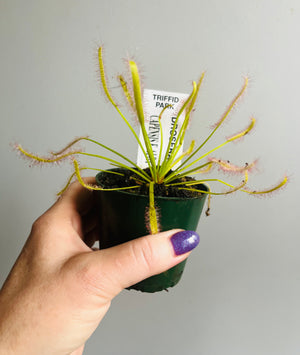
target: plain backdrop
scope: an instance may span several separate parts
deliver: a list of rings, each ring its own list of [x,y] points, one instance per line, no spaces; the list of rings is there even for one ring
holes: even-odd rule
[[[212,198],[211,217],[202,216],[198,229],[202,241],[189,259],[182,281],[167,293],[145,294],[133,291],[123,291],[113,302],[110,311],[86,345],[85,354],[144,355],[162,354],[241,355],[300,355],[300,282],[299,183],[299,154],[300,0],[200,0],[194,1],[84,0],[0,0],[0,112],[1,126],[0,155],[1,173],[0,196],[1,209],[0,262],[0,284],[4,281],[27,237],[33,221],[55,201],[55,194],[63,185],[72,170],[69,164],[53,167],[29,167],[29,163],[19,158],[10,143],[18,142],[31,151],[43,154],[62,147],[74,137],[87,134],[135,159],[137,147],[127,128],[104,97],[100,87],[97,65],[97,47],[103,44],[108,78],[112,92],[134,124],[134,119],[121,98],[116,75],[128,72],[125,59],[134,58],[140,66],[144,87],[179,92],[191,92],[191,82],[206,70],[206,76],[187,138],[200,141],[208,135],[211,125],[217,121],[241,86],[245,75],[250,77],[250,87],[222,129],[214,138],[212,144],[221,143],[227,135],[243,129],[253,115],[258,123],[254,132],[239,143],[228,145],[214,156],[240,164],[259,158],[258,170],[250,177],[249,187],[262,188],[275,184],[287,173],[290,180],[286,189],[267,198],[255,198],[239,192],[233,196]],[[89,165],[98,168],[108,168],[108,163],[92,160]],[[234,178],[215,171],[213,175],[231,182]],[[95,152],[95,147],[87,146],[86,151]]]

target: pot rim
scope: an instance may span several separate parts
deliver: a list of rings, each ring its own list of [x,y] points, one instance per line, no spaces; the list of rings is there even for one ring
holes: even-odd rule
[[[155,196],[155,199],[162,200],[182,201],[185,200],[194,200],[206,197],[206,196],[207,195],[202,193],[202,195],[193,197],[175,197],[169,196],[171,197],[161,196]],[[120,190],[104,191],[99,190],[99,192],[112,192],[131,196],[135,196],[139,198],[149,198],[149,195],[145,195],[136,193],[133,193],[129,191]],[[111,171],[122,170],[122,168],[114,168],[110,169],[107,169],[96,174],[96,182],[100,187],[101,185],[98,181],[98,176],[107,171]],[[206,191],[209,191],[208,185],[204,183],[202,183],[198,185],[202,185],[204,187]],[[123,170],[129,170],[124,168]]]

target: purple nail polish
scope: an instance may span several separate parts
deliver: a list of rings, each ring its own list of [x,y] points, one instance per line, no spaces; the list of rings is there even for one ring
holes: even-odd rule
[[[171,237],[171,242],[173,246],[176,255],[181,255],[190,251],[196,247],[199,243],[200,242],[200,238],[199,236],[196,232],[187,230],[188,231],[182,231],[178,232]]]

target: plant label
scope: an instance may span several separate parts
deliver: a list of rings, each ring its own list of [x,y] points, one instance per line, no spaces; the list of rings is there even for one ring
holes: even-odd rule
[[[188,94],[168,92],[158,90],[144,89],[143,102],[145,121],[145,127],[149,137],[156,162],[157,164],[161,155],[161,162],[163,161],[166,155],[169,156],[173,149],[185,116],[185,111],[183,111],[178,120],[174,132],[174,134],[168,150],[169,143],[177,116],[183,104],[188,98]],[[137,165],[144,169],[148,166],[147,161],[143,153],[142,149],[138,146]],[[143,147],[145,147],[143,139],[142,131],[140,130],[139,138],[142,143]],[[177,158],[181,155],[183,150],[183,144],[177,154]],[[161,113],[161,126],[159,122],[159,118]],[[162,149],[160,148],[162,144]]]

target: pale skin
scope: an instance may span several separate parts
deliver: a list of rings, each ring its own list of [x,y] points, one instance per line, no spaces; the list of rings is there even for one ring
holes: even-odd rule
[[[164,271],[184,260],[189,253],[177,256],[174,252],[169,238],[179,230],[169,231],[150,236],[146,236],[116,247],[104,250],[92,250],[93,242],[98,239],[97,220],[93,212],[93,194],[76,182],[71,185],[52,207],[34,222],[30,235],[21,253],[0,292],[0,354],[45,355],[79,355],[83,353],[84,344],[96,328],[110,307],[111,300],[125,288],[145,278]],[[94,178],[86,178],[85,183],[94,183]]]

